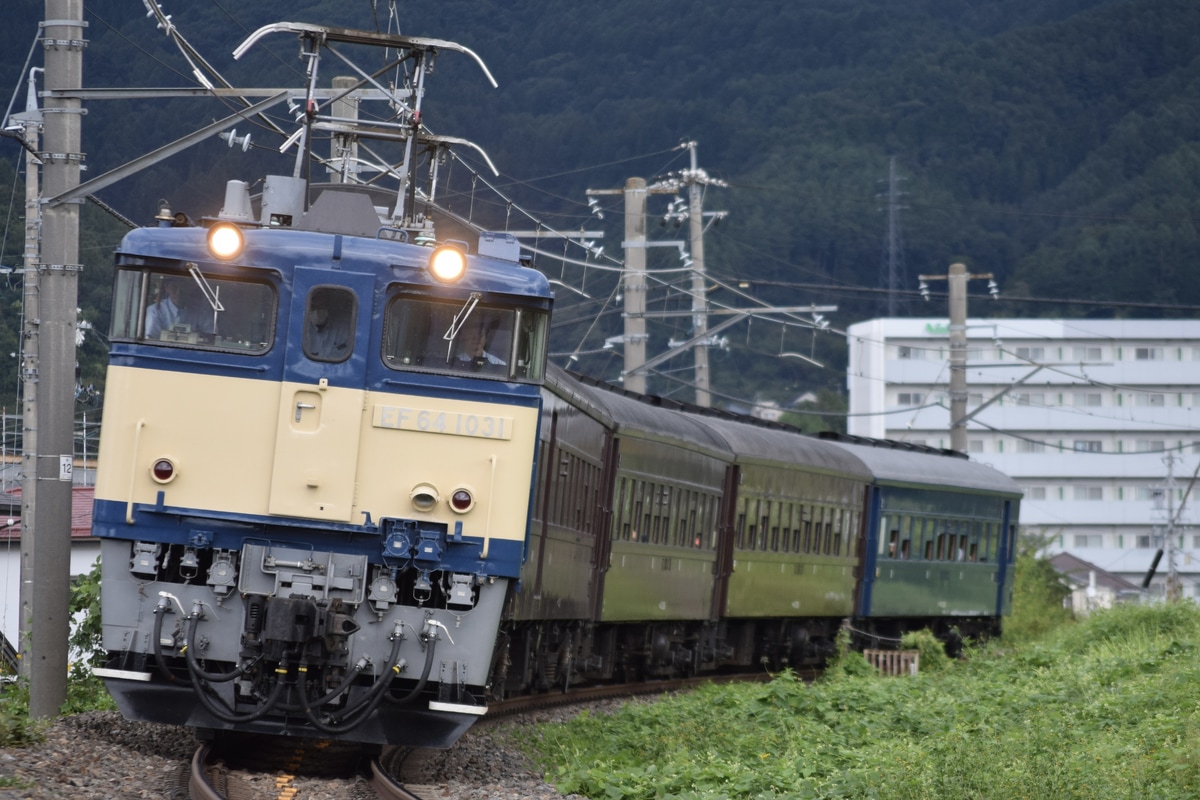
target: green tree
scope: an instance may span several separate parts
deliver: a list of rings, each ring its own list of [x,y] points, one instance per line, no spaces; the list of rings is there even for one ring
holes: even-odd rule
[[[1049,538],[1042,534],[1023,532],[1019,539],[1014,584],[1013,611],[1004,628],[1004,640],[1019,643],[1032,641],[1052,630],[1073,620],[1073,614],[1064,604],[1071,590],[1043,552]]]

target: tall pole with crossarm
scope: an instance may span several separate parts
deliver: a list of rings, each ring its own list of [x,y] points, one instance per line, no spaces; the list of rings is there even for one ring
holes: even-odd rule
[[[39,318],[35,322],[36,358],[22,360],[26,386],[36,383],[37,416],[36,451],[24,454],[24,487],[33,487],[36,504],[25,502],[22,513],[22,551],[31,560],[30,587],[24,586],[22,608],[30,623],[28,640],[20,645],[30,683],[30,715],[36,717],[55,716],[66,697],[69,610],[76,315],[79,262],[79,200],[43,204],[41,260],[36,266]],[[82,108],[78,98],[48,95],[43,110],[43,197],[56,197],[78,186],[83,154],[80,145]],[[82,86],[82,54],[85,44],[82,0],[46,0],[43,39],[46,90],[76,89]]]
[[[947,275],[919,275],[921,294],[928,300],[927,280],[946,280],[948,285],[950,373],[949,391],[950,401],[950,432],[951,450],[967,453],[967,409],[968,397],[966,375],[967,347],[967,284],[970,279],[989,279],[989,292],[995,296],[997,289],[991,273],[969,274],[966,266],[960,262],[950,265]]]
[[[645,178],[629,177],[623,189],[587,190],[587,195],[609,195],[622,194],[624,198],[624,241],[625,262],[623,280],[624,306],[624,332],[622,337],[624,345],[623,386],[633,392],[644,394],[647,390],[645,374],[640,369],[645,362],[648,336],[646,330],[646,293],[647,287],[646,264],[646,195],[671,191],[658,187],[648,187]]]

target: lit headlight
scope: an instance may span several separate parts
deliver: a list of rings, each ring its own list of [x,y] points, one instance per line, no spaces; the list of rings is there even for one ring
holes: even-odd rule
[[[226,260],[237,257],[242,251],[244,244],[244,239],[241,229],[236,225],[229,223],[218,223],[210,228],[208,235],[208,246],[211,253],[219,259]]]
[[[443,246],[434,250],[430,257],[429,269],[434,278],[443,283],[451,283],[459,281],[465,273],[466,265],[465,255],[455,247],[449,246]]]

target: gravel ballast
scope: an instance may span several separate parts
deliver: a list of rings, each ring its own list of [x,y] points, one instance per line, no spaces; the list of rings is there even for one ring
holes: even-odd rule
[[[133,800],[137,798],[187,799],[187,767],[198,743],[190,728],[126,721],[116,712],[91,712],[58,719],[45,732],[40,741],[27,746],[0,748],[0,799],[59,800]],[[428,753],[421,783],[429,787],[428,797],[455,800],[490,798],[497,800],[562,800],[566,798],[546,783],[521,753],[504,743],[508,727],[563,719],[578,712],[573,710],[541,712],[532,720],[525,718],[475,727],[450,750]],[[349,797],[369,797],[361,783],[306,781],[297,797],[306,800],[344,800]]]

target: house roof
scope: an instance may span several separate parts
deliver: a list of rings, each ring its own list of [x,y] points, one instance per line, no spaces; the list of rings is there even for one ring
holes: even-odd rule
[[[72,489],[71,534],[72,540],[89,539],[93,537],[91,533],[94,492],[94,486],[77,486]],[[20,539],[21,531],[21,491],[19,487],[10,492],[0,495],[0,541],[15,541]]]
[[[1064,552],[1053,556],[1050,560],[1055,569],[1066,577],[1076,588],[1089,586],[1093,574],[1096,587],[1107,589],[1117,594],[1142,591],[1140,587],[1125,579],[1101,568],[1070,553]]]

